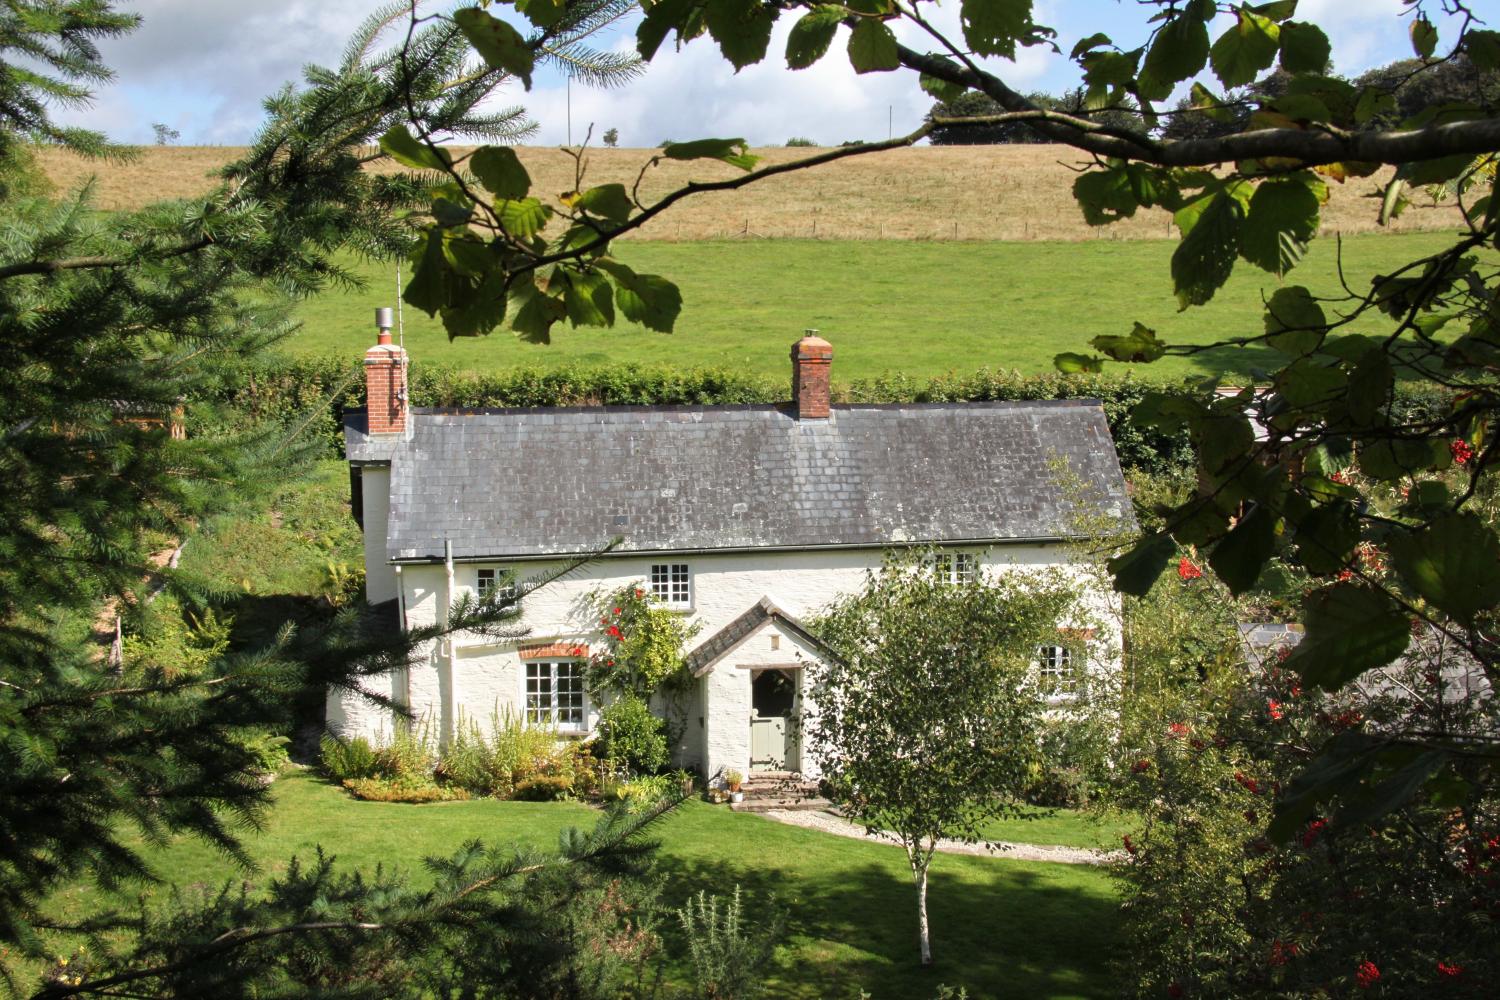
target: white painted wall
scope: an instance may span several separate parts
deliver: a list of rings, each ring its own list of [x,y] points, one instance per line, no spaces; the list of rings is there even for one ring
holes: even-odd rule
[[[395,599],[397,594],[395,569],[386,559],[390,485],[390,467],[365,467],[360,469],[363,509],[362,514],[365,548],[366,594],[368,603],[376,604]]]
[[[881,549],[699,554],[671,558],[625,555],[603,557],[527,597],[521,624],[531,631],[522,643],[597,641],[595,617],[588,611],[589,595],[645,583],[653,561],[689,562],[692,571],[693,607],[687,616],[700,627],[690,646],[706,640],[765,596],[793,617],[812,618],[839,596],[862,588],[867,572],[882,565]],[[410,671],[410,706],[437,734],[450,739],[461,716],[486,728],[494,711],[506,709],[519,713],[524,705],[524,674],[516,643],[461,636],[428,650],[427,665]],[[681,764],[711,775],[723,767],[748,772],[751,666],[795,662],[799,651],[808,662],[817,659],[812,650],[801,649],[789,634],[767,626],[723,660],[697,686],[687,708],[686,730],[674,753]],[[478,568],[513,569],[520,580],[548,572],[557,563],[457,564],[450,594],[443,565],[407,565],[391,577],[403,596],[407,627],[437,622],[442,609],[465,592],[475,593]],[[391,721],[350,694],[331,692],[328,709],[329,725],[344,734],[374,736],[391,731]],[[999,547],[977,554],[985,572],[1002,572],[1007,567],[1057,566],[1069,557],[1063,546],[1031,544]],[[367,506],[367,561],[384,552],[383,521]],[[1119,649],[1115,615],[1100,614],[1100,647]],[[1094,591],[1091,602],[1104,612],[1112,605],[1112,595]],[[769,636],[782,634],[781,651],[769,650]],[[597,723],[599,704],[589,704],[589,728]],[[367,504],[380,492],[366,478]],[[803,691],[811,690],[811,678],[804,677]],[[812,770],[814,761],[803,759],[804,770]]]

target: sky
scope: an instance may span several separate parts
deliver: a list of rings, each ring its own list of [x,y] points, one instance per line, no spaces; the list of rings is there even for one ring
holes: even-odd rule
[[[517,82],[494,98],[504,105],[524,105],[539,127],[532,143],[547,145],[581,141],[591,123],[596,143],[605,129],[618,129],[621,146],[648,146],[706,136],[743,136],[753,145],[779,145],[796,136],[824,144],[902,134],[917,127],[932,103],[906,71],[858,76],[850,69],[839,38],[826,58],[810,69],[792,72],[779,57],[793,19],[781,18],[766,61],[736,74],[707,36],[676,51],[666,44],[644,74],[623,88],[605,91],[568,83],[556,72],[540,73],[528,94]],[[263,117],[261,101],[309,65],[336,65],[350,31],[378,4],[371,0],[127,0],[118,7],[140,13],[144,20],[138,32],[102,45],[105,62],[117,72],[116,81],[100,88],[91,107],[58,110],[61,121],[100,129],[119,142],[150,143],[156,121],[176,129],[186,145],[241,145],[250,141]],[[1045,48],[1021,49],[1015,61],[989,60],[989,68],[1017,90],[1063,92],[1078,84],[1078,69],[1065,56],[1079,38],[1102,30],[1126,50],[1144,42],[1148,29],[1137,0],[1036,0],[1036,20],[1057,29],[1061,56]],[[1302,0],[1296,18],[1320,24],[1331,39],[1335,70],[1348,76],[1411,54],[1401,0]],[[593,40],[599,48],[633,51],[635,18]],[[957,39],[957,0],[948,0],[937,9],[935,19]],[[897,32],[913,47],[929,48],[904,24]],[[1210,27],[1215,37],[1229,21]]]

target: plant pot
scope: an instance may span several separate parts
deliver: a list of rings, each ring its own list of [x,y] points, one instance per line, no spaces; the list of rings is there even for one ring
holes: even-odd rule
[[[730,792],[730,803],[739,803],[744,801],[744,792],[736,790]]]

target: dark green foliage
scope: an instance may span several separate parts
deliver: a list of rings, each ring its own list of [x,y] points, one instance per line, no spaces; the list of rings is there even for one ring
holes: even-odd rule
[[[775,949],[785,930],[786,917],[772,902],[763,913],[747,913],[740,888],[737,884],[732,895],[726,899],[701,891],[676,913],[687,943],[698,995],[716,1000],[751,1000],[766,993],[764,978]]]
[[[372,777],[379,773],[375,750],[364,736],[346,740],[330,735],[324,735],[321,740],[319,762],[322,770],[329,778],[339,783],[352,779]]]
[[[599,753],[608,762],[634,775],[652,775],[664,768],[669,761],[669,750],[662,720],[654,715],[644,700],[626,693],[610,704],[602,711],[599,723]]]

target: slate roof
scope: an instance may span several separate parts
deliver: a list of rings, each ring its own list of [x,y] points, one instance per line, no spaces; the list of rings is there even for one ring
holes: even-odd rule
[[[977,543],[1055,539],[1069,535],[1069,507],[1049,463],[1063,458],[1110,515],[1129,518],[1125,487],[1102,407],[1095,401],[1058,401],[834,406],[827,420],[798,419],[789,409],[775,405],[553,408],[464,411],[414,409],[408,434],[375,440],[364,433],[364,412],[351,410],[345,421],[350,461],[389,461],[392,467],[388,557],[398,561],[439,560],[449,539],[456,559],[539,557],[595,551],[615,537],[622,552],[877,546],[914,542]]]
[[[820,650],[826,648],[800,620],[782,610],[768,597],[764,597],[746,611],[700,644],[685,657],[684,664],[693,676],[702,676],[766,622],[774,619],[803,641]]]

